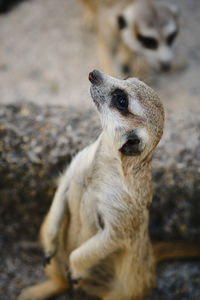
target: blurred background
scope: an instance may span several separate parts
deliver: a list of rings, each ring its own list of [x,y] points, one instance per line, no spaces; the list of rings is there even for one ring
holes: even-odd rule
[[[5,103],[25,100],[40,104],[61,104],[65,106],[74,105],[87,107],[92,104],[88,94],[88,72],[95,68],[100,68],[95,35],[86,28],[83,16],[84,9],[78,0],[50,0],[46,1],[34,0],[28,0],[20,3],[7,14],[0,15],[0,101]],[[200,21],[200,4],[198,0],[173,0],[180,10],[180,33],[175,43],[176,53],[175,62],[177,66],[175,71],[167,74],[156,74],[151,81],[151,85],[158,92],[167,108],[182,110],[199,105],[200,83],[199,69],[200,65],[200,39],[199,35]]]
[[[34,0],[14,1],[16,5],[12,6],[13,1],[0,0],[0,82],[0,207],[0,247],[1,251],[0,270],[0,300],[14,299],[24,286],[38,282],[44,278],[42,261],[43,257],[37,242],[37,234],[44,215],[51,202],[55,188],[55,179],[77,151],[87,144],[99,131],[96,115],[91,114],[89,109],[95,110],[88,92],[89,86],[88,73],[95,68],[101,69],[96,42],[95,33],[87,28],[83,17],[84,9],[78,0]],[[149,83],[160,95],[169,116],[169,111],[173,112],[173,117],[167,119],[165,138],[154,158],[156,197],[152,214],[156,221],[152,226],[155,238],[166,238],[199,241],[199,229],[200,166],[199,139],[200,67],[200,0],[163,0],[176,4],[180,10],[180,33],[175,44],[175,61],[176,67],[173,72],[151,74]],[[158,288],[152,293],[151,300],[200,300],[200,265],[195,262],[181,263],[175,262],[170,264],[164,263],[158,271]],[[65,295],[54,298],[61,300],[72,299]],[[28,106],[16,106],[26,102]],[[82,294],[75,299],[84,299]],[[180,200],[174,204],[173,198]],[[177,132],[171,135],[175,127]],[[55,105],[61,108],[52,109]],[[193,124],[199,124],[196,129]]]

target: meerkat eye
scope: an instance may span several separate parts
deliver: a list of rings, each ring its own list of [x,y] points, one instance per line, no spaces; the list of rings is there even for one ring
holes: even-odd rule
[[[124,97],[119,95],[117,95],[113,97],[114,103],[117,108],[123,110],[127,108],[128,106],[128,102],[127,98]]]
[[[127,107],[127,103],[128,105],[127,100],[127,99],[119,97],[118,96],[117,103],[120,108],[124,108]]]
[[[144,36],[140,34],[139,35],[138,33],[137,38],[145,48],[151,49],[154,50],[158,48],[158,42],[155,38],[147,37]]]
[[[126,112],[128,111],[128,97],[126,93],[123,90],[117,89],[112,93],[111,105],[121,111],[125,113]]]
[[[170,47],[172,45],[177,35],[177,32],[174,32],[170,34],[167,38],[167,43]]]

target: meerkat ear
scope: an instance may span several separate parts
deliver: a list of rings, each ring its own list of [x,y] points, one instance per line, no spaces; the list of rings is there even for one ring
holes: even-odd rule
[[[133,132],[128,133],[126,142],[124,144],[119,150],[123,155],[130,156],[135,156],[141,154],[144,148],[143,145],[143,143],[140,137],[133,131]]]
[[[127,23],[125,17],[123,15],[119,15],[117,18],[118,28],[121,30],[127,27]]]

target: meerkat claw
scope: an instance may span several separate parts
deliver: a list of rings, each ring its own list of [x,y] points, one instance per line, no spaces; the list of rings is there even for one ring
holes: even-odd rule
[[[67,277],[70,287],[72,287],[72,289],[74,285],[78,284],[81,279],[82,278],[72,278],[71,272],[69,271],[68,270]]]
[[[51,260],[54,255],[50,255],[52,256],[45,256],[43,260],[43,263],[44,267],[49,264],[50,264]]]

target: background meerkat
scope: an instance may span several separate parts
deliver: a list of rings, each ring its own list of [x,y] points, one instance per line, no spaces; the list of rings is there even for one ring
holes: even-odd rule
[[[18,299],[23,300],[42,300],[53,296],[68,289],[70,283],[100,297],[104,300],[125,300],[142,299],[154,285],[155,275],[155,261],[165,258],[166,243],[162,249],[159,245],[155,245],[156,260],[154,256],[148,233],[149,213],[148,209],[152,199],[152,179],[150,161],[152,152],[158,143],[162,135],[164,123],[164,110],[161,101],[152,89],[137,79],[118,80],[98,71],[92,71],[89,76],[91,83],[91,95],[99,113],[102,125],[102,132],[95,142],[78,153],[62,177],[50,209],[41,228],[41,241],[49,264],[46,265],[46,272],[49,279],[42,283],[23,290]],[[170,258],[174,252],[174,248],[170,248]],[[178,257],[182,254],[179,246]],[[191,253],[196,255],[198,251]]]
[[[161,71],[169,71],[172,64],[174,55],[173,50],[173,43],[178,33],[179,29],[178,10],[176,6],[168,3],[156,0],[127,0],[123,1],[103,0],[80,0],[87,6],[90,18],[93,17],[96,23],[101,61],[105,72],[109,74],[114,74],[119,77],[131,76],[137,76],[143,78],[147,74],[148,65],[154,69]]]

